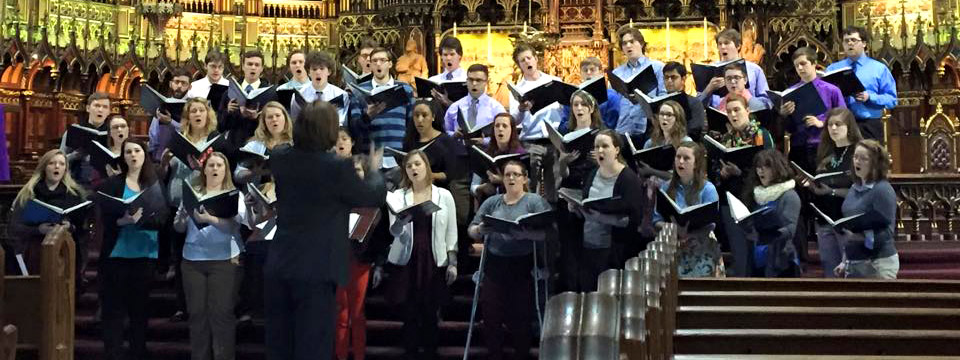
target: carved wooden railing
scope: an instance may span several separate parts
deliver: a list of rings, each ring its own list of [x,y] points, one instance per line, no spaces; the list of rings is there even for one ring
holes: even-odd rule
[[[898,212],[897,229],[899,240],[918,241],[942,240],[953,241],[960,240],[957,233],[960,232],[960,212],[957,208],[960,203],[960,174],[894,174],[889,177],[897,195]]]
[[[3,300],[7,319],[20,330],[21,339],[16,349],[28,352],[37,352],[39,360],[72,360],[74,355],[75,246],[67,226],[58,226],[44,238],[41,248],[42,253],[40,275],[18,276],[6,276],[4,280],[6,291]]]

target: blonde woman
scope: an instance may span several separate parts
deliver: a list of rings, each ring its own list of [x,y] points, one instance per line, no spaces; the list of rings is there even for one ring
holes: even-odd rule
[[[28,223],[22,217],[24,209],[30,201],[37,200],[63,208],[67,208],[78,204],[83,201],[86,194],[82,187],[75,182],[69,172],[66,156],[63,151],[56,149],[47,152],[41,157],[35,170],[31,177],[18,193],[12,204],[9,226],[9,244],[15,254],[23,256],[28,272],[32,274],[39,273],[40,245],[45,235],[61,224],[69,226],[73,238],[77,240],[77,254],[82,260],[85,250],[86,231],[79,231],[86,215],[83,211],[77,212],[57,223],[51,223],[47,222],[38,224]],[[78,261],[78,269],[80,268],[82,261]]]
[[[282,144],[292,144],[292,121],[287,111],[279,102],[272,101],[265,104],[259,116],[259,124],[253,137],[240,149],[241,153],[245,152],[268,156],[271,149]],[[234,175],[238,183],[254,182],[259,184],[258,177],[268,174],[269,170],[265,168],[265,162],[252,161],[239,164]]]
[[[182,203],[178,208],[173,227],[179,232],[187,231],[181,266],[189,320],[191,351],[192,359],[234,359],[235,348],[236,318],[234,312],[236,285],[240,274],[239,257],[242,250],[242,241],[239,233],[240,215],[228,217],[218,217],[199,209],[189,212]],[[226,156],[218,152],[212,152],[203,164],[202,171],[193,186],[195,191],[203,195],[227,192],[235,189],[232,181]],[[197,224],[209,225],[201,228]],[[238,201],[238,209],[242,204]]]

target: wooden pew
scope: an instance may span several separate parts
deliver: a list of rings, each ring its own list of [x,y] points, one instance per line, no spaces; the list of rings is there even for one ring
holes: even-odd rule
[[[953,359],[953,357],[923,356],[874,356],[852,355],[753,355],[738,354],[734,355],[677,355],[673,360],[938,360]]]
[[[934,308],[957,308],[960,303],[960,293],[924,292],[849,292],[827,291],[682,291],[679,295],[681,304],[693,306],[790,306],[813,307],[823,306],[832,307],[879,307]]]
[[[804,278],[792,279],[738,278],[717,279],[708,278],[701,278],[697,279],[681,279],[680,284],[680,292],[691,291],[810,291],[833,292],[891,292],[914,293],[926,292],[949,293],[960,294],[960,281],[948,280],[908,280],[902,279],[894,281],[869,279],[843,279],[839,281],[835,279]]]
[[[41,266],[40,275],[20,276],[5,276],[4,281],[5,293],[3,299],[6,320],[16,326],[19,331],[20,341],[17,345],[17,352],[36,353],[39,360],[68,360],[73,358],[74,349],[74,308],[75,246],[67,227],[59,226],[44,238],[42,245]]]
[[[677,314],[678,324],[674,337],[677,352],[691,356],[728,354],[737,358],[742,354],[790,355],[901,356],[913,355],[934,356],[960,356],[960,303],[960,281],[805,279],[682,279],[680,283],[679,305]]]
[[[781,306],[692,306],[680,305],[678,313],[678,327],[688,329],[888,329],[960,330],[960,308],[948,309],[853,307],[803,307]]]
[[[952,330],[894,330],[810,329],[678,329],[675,333],[674,342],[679,352],[685,354],[773,354],[796,355],[907,355],[949,356],[960,356],[960,331]]]

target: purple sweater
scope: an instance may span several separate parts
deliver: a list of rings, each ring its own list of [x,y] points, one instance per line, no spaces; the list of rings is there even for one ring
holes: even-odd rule
[[[822,80],[818,77],[812,81],[827,110],[839,107],[846,108],[845,101],[841,91],[834,85]],[[818,128],[813,126],[807,126],[803,123],[796,123],[792,128],[793,138],[792,143],[796,144],[804,141],[809,146],[815,147],[819,145],[822,128]],[[826,112],[816,115],[818,119],[823,122],[826,127]],[[805,83],[801,82],[790,87],[790,89],[797,88]]]

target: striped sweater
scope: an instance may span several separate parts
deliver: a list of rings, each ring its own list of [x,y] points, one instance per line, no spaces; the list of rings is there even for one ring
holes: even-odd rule
[[[407,119],[412,117],[414,100],[412,87],[408,83],[392,80],[403,87],[409,98],[408,105],[386,109],[371,119],[366,114],[367,105],[366,98],[359,96],[351,96],[348,130],[356,143],[355,151],[362,151],[371,140],[379,147],[387,146],[396,149],[402,149]],[[372,80],[358,85],[365,89],[372,89]]]

